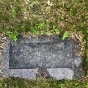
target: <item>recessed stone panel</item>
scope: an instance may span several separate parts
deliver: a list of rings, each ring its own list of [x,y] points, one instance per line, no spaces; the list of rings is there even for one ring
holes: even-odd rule
[[[84,72],[82,68],[82,63],[83,65],[82,58],[82,57],[77,55],[77,54],[80,50],[80,48],[79,44],[76,40],[69,38],[63,40],[58,36],[42,36],[38,37],[33,37],[29,38],[25,37],[19,37],[19,40],[16,42],[15,42],[11,40],[7,40],[5,47],[7,49],[3,49],[5,50],[3,53],[3,64],[4,68],[2,69],[3,73],[3,75],[8,76],[19,77],[31,79],[36,79],[41,77],[48,78],[65,79],[82,78],[84,76]],[[7,43],[7,47],[6,45]],[[8,50],[10,51],[7,51]]]

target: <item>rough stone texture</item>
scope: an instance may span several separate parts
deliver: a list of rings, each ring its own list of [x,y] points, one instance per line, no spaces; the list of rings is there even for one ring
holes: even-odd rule
[[[69,38],[65,39],[64,41],[58,36],[42,36],[37,38],[33,37],[29,38],[23,37],[19,37],[19,41],[18,42],[14,42],[10,40],[6,40],[8,41],[6,42],[3,54],[3,66],[2,70],[3,74],[1,75],[5,76],[9,76],[25,78],[32,79],[37,79],[41,77],[47,78],[64,79],[72,79],[77,78],[79,79],[83,77],[84,76],[84,72],[82,68],[82,57],[80,56],[78,56],[80,49],[78,42],[73,39]]]

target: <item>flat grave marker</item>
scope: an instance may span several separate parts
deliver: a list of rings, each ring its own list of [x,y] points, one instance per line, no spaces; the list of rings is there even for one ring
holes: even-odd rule
[[[82,57],[77,55],[77,54],[80,50],[80,46],[79,46],[78,42],[71,38],[66,38],[68,39],[63,40],[58,36],[42,36],[38,37],[33,37],[29,38],[25,37],[19,37],[19,40],[16,42],[13,41],[8,39],[6,43],[5,44],[3,55],[3,69],[2,67],[3,76],[22,77],[20,78],[36,79],[41,77],[48,78],[54,78],[59,80],[62,79],[72,79],[76,78],[80,79],[80,78],[84,77],[83,65],[82,58]]]

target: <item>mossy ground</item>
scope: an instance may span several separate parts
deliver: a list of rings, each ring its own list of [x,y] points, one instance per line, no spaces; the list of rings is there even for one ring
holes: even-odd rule
[[[88,88],[88,81],[87,83],[88,79],[86,80],[81,80],[83,81],[79,80],[58,80],[60,81],[56,80],[47,80],[43,79],[32,81],[34,80],[26,80],[18,78],[6,78],[2,80],[0,80],[0,88]]]
[[[39,16],[41,17],[37,19],[32,17],[36,15],[30,16],[28,14],[29,9],[29,5],[26,5],[26,7],[23,5],[24,1],[26,1],[27,0],[22,1],[23,0],[9,0],[3,1],[5,0],[0,0],[0,32],[3,33],[3,32],[6,33],[8,32],[9,34],[8,36],[15,39],[17,35],[22,33],[25,32],[29,32],[33,33],[34,32],[39,33],[39,35],[44,33],[55,34],[55,30],[53,29],[53,25],[54,25],[60,30],[60,34],[62,34],[66,31],[71,34],[74,34],[76,38],[80,41],[81,41],[81,43],[86,41],[85,46],[84,56],[86,61],[86,67],[85,67],[88,71],[88,0],[54,0],[53,4],[55,5],[48,7],[47,5],[47,7],[46,11],[50,10],[50,7],[52,11],[48,12],[47,11],[47,15],[46,19],[48,18],[49,18],[47,23],[45,19],[45,22],[47,26],[45,27],[41,30],[36,30],[31,31],[30,28],[36,26],[38,26],[38,23],[44,22],[44,20],[39,20],[42,16]],[[77,80],[69,81],[71,80],[63,80],[59,81],[55,80],[41,80],[35,81],[25,80],[17,78],[8,78],[4,79],[1,79],[0,82],[0,88],[88,88],[88,78],[85,79],[81,81]],[[37,8],[36,10],[39,11],[41,10]],[[33,20],[30,22],[31,18]],[[44,15],[43,15],[44,18],[46,16]],[[41,6],[40,4],[38,7]],[[28,18],[26,17],[27,15],[28,17]],[[83,37],[80,36],[83,35]],[[50,0],[45,0],[48,1]],[[28,19],[23,19],[26,18]],[[27,10],[27,14],[26,12]],[[42,4],[42,1],[41,2]],[[7,34],[6,35],[7,37]]]

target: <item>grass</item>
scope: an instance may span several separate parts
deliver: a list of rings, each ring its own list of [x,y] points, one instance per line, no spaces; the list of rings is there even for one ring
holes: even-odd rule
[[[6,2],[2,2],[4,1],[2,0],[0,2],[0,32],[5,32],[7,36],[8,36],[14,40],[16,40],[17,35],[18,37],[17,33],[20,34],[23,32],[31,32],[31,33],[40,35],[43,34],[49,34],[47,35],[54,34],[59,34],[63,35],[65,31],[77,32],[80,31],[84,36],[84,38],[88,40],[87,36],[88,32],[88,27],[87,23],[88,17],[88,8],[87,3],[88,5],[88,0],[71,0],[67,1],[65,0],[61,1],[57,0],[54,0],[54,6],[49,6],[45,8],[41,5],[43,5],[41,1],[39,0],[34,0],[36,1],[40,1],[40,5],[38,4],[34,4],[32,8],[31,6],[32,9],[28,8],[30,7],[30,4],[27,4],[25,8],[24,4],[26,3],[21,1],[23,0],[7,0]],[[48,14],[44,15],[43,14],[42,9],[48,9],[46,13]],[[36,14],[40,13],[40,12],[42,13],[41,16],[37,16]],[[52,27],[55,26],[59,30],[55,31],[55,29]],[[45,26],[43,25],[44,27],[41,27],[42,25],[39,24],[45,24]],[[8,32],[12,33],[13,34],[8,34]],[[37,12],[34,9],[36,8]],[[37,27],[40,25],[40,27],[41,28]],[[33,0],[30,1],[33,2]],[[34,10],[34,14],[33,13]]]
[[[67,37],[71,34],[75,34],[75,38],[79,40],[82,43],[86,42],[85,47],[84,55],[86,63],[85,67],[88,71],[88,0],[54,0],[54,6],[47,7],[47,10],[43,5],[41,0],[36,0],[39,1],[40,1],[41,5],[37,6],[39,4],[35,5],[34,5],[36,8],[36,10],[41,11],[41,9],[46,9],[44,10],[47,11],[47,15],[43,15],[39,17],[35,17],[35,15],[30,14],[29,4],[28,3],[25,8],[24,2],[25,3],[23,0],[5,0],[7,1],[0,0],[0,32],[2,33],[4,32],[6,36],[7,36],[14,40],[14,41],[18,41],[17,40],[18,35],[23,33],[24,32],[29,33],[29,32],[36,35],[46,34],[49,35],[54,34],[58,34],[62,35],[62,39],[64,40],[66,36]],[[76,80],[59,80],[61,81],[53,80],[41,80],[35,81],[25,80],[17,78],[6,78],[0,80],[0,88],[88,88],[88,79],[84,81],[83,79],[82,81]],[[36,12],[33,6],[32,10]],[[83,35],[83,38],[81,39],[80,35]],[[29,1],[33,1],[35,0],[31,0]],[[37,14],[39,13],[41,12],[37,12]],[[48,21],[44,20],[47,19]],[[43,6],[42,7],[42,8],[39,7]],[[51,10],[50,12],[48,11]]]
[[[88,82],[87,83],[88,80],[87,78],[87,81],[83,80],[85,81],[77,80],[58,80],[60,81],[56,80],[50,80],[52,79],[48,80],[43,79],[32,81],[34,80],[27,80],[26,78],[26,80],[19,78],[6,78],[2,80],[0,80],[0,88],[88,88]]]

